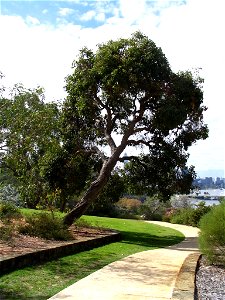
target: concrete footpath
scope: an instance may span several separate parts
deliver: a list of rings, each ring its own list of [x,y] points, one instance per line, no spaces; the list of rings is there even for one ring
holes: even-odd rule
[[[167,299],[188,300],[193,300],[194,286],[194,274],[196,262],[199,254],[197,243],[197,238],[199,230],[197,228],[155,221],[148,221],[151,223],[172,228],[180,231],[186,236],[185,240],[178,244],[168,247],[140,252],[110,264],[86,277],[72,285],[50,298],[56,300],[63,299],[70,300],[74,299],[85,300],[114,300],[127,299],[131,300],[136,299],[148,299],[163,300]],[[190,264],[191,268],[184,266],[184,262]]]

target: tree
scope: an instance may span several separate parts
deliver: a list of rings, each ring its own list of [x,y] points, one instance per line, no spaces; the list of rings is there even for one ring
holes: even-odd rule
[[[203,105],[203,93],[201,89],[202,81],[198,78],[194,78],[190,72],[181,72],[176,74],[172,71],[166,58],[161,49],[154,45],[156,44],[138,31],[129,39],[120,39],[116,41],[111,41],[98,46],[96,53],[86,48],[82,49],[78,58],[73,64],[74,72],[67,77],[66,88],[68,95],[63,107],[64,123],[64,135],[69,147],[80,145],[80,151],[94,152],[98,153],[102,160],[102,167],[91,184],[75,207],[65,216],[64,223],[70,225],[75,219],[80,217],[97,198],[108,181],[111,173],[118,161],[125,161],[121,154],[129,146],[145,146],[148,150],[148,157],[160,155],[162,151],[167,151],[166,149],[171,147],[175,153],[174,159],[184,156],[189,146],[199,139],[206,139],[208,131],[203,122],[203,113],[206,109]],[[110,152],[108,157],[102,152],[103,146],[109,146]],[[126,160],[133,158],[129,156]]]
[[[77,198],[83,191],[88,184],[92,179],[92,177],[100,167],[101,163],[96,155],[91,154],[93,153],[76,151],[77,149],[73,149],[72,154],[66,146],[62,145],[58,150],[53,153],[49,152],[49,155],[45,155],[45,162],[42,167],[42,175],[44,179],[48,182],[51,193],[52,192],[58,191],[59,199],[59,203],[55,203],[55,206],[59,207],[61,212],[65,211],[66,207],[71,205],[71,201],[74,204],[76,201],[75,197]]]
[[[136,194],[146,194],[151,197],[157,194],[161,201],[168,201],[173,194],[178,193],[189,193],[191,187],[196,174],[192,165],[189,169],[186,165],[188,156],[179,152],[179,149],[173,145],[166,143],[161,144],[159,148],[157,144],[152,150],[151,155],[142,155],[136,158],[131,159],[130,163],[126,164],[123,172],[128,192]]]
[[[101,193],[94,203],[92,203],[87,211],[87,212],[91,214],[98,215],[115,216],[115,206],[114,204],[119,201],[120,197],[122,196],[125,191],[125,187],[124,180],[123,176],[121,176],[121,172],[118,168],[112,172],[112,173],[107,183],[104,187]]]
[[[38,88],[33,90],[28,90],[21,86],[16,85],[12,91],[10,100],[2,95],[0,102],[1,115],[0,118],[0,167],[4,172],[17,179],[14,182],[18,189],[21,197],[28,207],[35,208],[38,203],[45,197],[47,192],[46,187],[46,183],[44,179],[41,175],[41,168],[43,167],[44,159],[48,152],[53,153],[60,146],[59,131],[59,127],[57,124],[59,121],[59,109],[56,103],[45,103],[42,89]]]

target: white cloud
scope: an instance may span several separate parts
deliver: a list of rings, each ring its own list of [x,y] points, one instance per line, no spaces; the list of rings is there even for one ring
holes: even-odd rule
[[[128,21],[132,23],[140,18],[145,13],[146,5],[146,0],[120,0],[120,6],[119,8],[122,15]]]
[[[89,21],[93,19],[94,19],[95,15],[96,17],[96,12],[93,10],[91,10],[83,14],[80,18],[82,21]]]
[[[96,15],[95,19],[98,21],[104,22],[106,17],[105,18],[105,13],[103,12],[101,12],[97,14]]]
[[[58,12],[58,14],[63,17],[64,17],[73,13],[74,13],[74,10],[70,8],[60,8]]]
[[[26,18],[26,22],[30,25],[39,25],[40,23],[40,21],[38,19],[31,16],[27,16]]]
[[[45,25],[29,27],[21,17],[8,17],[0,16],[0,28],[7,28],[7,31],[3,31],[1,34],[5,47],[1,47],[0,52],[0,68],[6,77],[6,81],[10,85],[21,82],[27,87],[33,87],[40,85],[46,88],[46,95],[48,100],[64,98],[65,94],[63,90],[64,82],[64,78],[71,72],[70,68],[79,48],[80,27],[75,25],[63,26],[56,28]]]
[[[208,109],[205,115],[205,121],[209,126],[209,138],[204,141],[198,141],[197,145],[193,146],[191,149],[190,163],[197,165],[199,170],[225,168],[224,163],[225,144],[222,136],[224,135],[223,130],[225,124],[224,119],[224,114],[221,108],[223,105],[222,101],[223,97],[223,75],[225,67],[225,62],[223,58],[225,51],[224,43],[222,38],[225,25],[225,21],[222,13],[224,6],[223,1],[219,0],[213,1],[193,0],[189,0],[186,5],[176,7],[174,6],[167,9],[162,12],[159,25],[154,35],[154,39],[162,48],[174,70],[190,69],[198,67],[202,67],[201,76],[205,79],[204,88],[204,102]]]

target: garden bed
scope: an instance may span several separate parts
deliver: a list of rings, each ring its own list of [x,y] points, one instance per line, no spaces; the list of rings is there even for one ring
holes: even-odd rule
[[[117,241],[121,238],[119,233],[111,230],[107,230],[99,228],[87,227],[82,227],[71,226],[70,230],[72,233],[74,239],[69,241],[62,241],[46,240],[41,238],[28,236],[17,233],[15,233],[11,239],[7,241],[0,241],[0,274],[2,274],[22,267],[31,265],[45,261],[87,250],[112,242]]]

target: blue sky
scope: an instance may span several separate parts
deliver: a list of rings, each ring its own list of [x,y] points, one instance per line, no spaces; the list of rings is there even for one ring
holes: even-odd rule
[[[92,1],[87,2],[87,1],[49,1],[2,1],[2,14],[10,14],[22,16],[25,20],[28,15],[38,22],[45,24],[51,24],[55,26],[67,22],[86,27],[87,26],[95,27],[104,22],[106,18],[112,17],[112,9],[115,5],[115,3],[110,3],[106,1],[99,3],[98,14],[96,12],[96,3]]]
[[[225,23],[224,12],[225,4],[224,0],[172,0],[123,0],[107,1],[101,0],[91,1],[79,0],[57,1],[11,1],[1,0],[0,5],[0,34],[1,38],[0,59],[0,71],[5,74],[4,83],[8,87],[19,82],[30,88],[40,85],[46,89],[46,100],[59,100],[65,97],[64,85],[66,76],[71,72],[71,66],[79,51],[84,45],[95,50],[97,44],[122,37],[129,37],[133,32],[140,30],[155,42],[164,52],[174,71],[200,69],[200,75],[205,79],[204,88],[204,102],[208,109],[205,115],[205,122],[209,124],[210,135],[207,140],[198,142],[190,148],[190,155],[189,164],[193,164],[200,175],[210,169],[219,170],[225,170],[225,148],[224,130],[225,126],[223,105],[224,101],[224,74],[225,64],[224,55],[225,51],[224,34]],[[225,176],[220,171],[219,176]]]
[[[124,12],[123,7],[128,11],[125,7],[129,5],[137,6],[131,3],[138,3],[139,9],[127,13],[131,15],[136,15],[137,18],[133,18],[131,24],[135,24],[137,21],[140,13],[144,13],[144,9],[150,8],[155,15],[159,16],[162,11],[168,7],[186,5],[186,0],[151,0],[145,1],[139,0],[130,0],[130,2],[117,0],[85,0],[87,1],[79,0],[58,1],[50,0],[49,1],[43,0],[29,0],[25,1],[17,0],[13,1],[7,0],[1,0],[1,13],[4,15],[20,16],[26,20],[30,25],[33,21],[33,24],[50,24],[54,26],[58,26],[61,24],[66,24],[70,23],[84,27],[88,27],[95,28],[109,21],[116,16],[118,18],[124,18]]]

